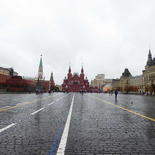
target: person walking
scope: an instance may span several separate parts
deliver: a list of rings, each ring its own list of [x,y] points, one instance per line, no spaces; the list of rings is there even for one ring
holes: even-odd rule
[[[115,100],[117,100],[118,91],[116,89],[115,92]]]

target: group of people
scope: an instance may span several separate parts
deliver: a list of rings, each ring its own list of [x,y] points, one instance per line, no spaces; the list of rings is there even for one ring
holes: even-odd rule
[[[42,94],[43,92],[44,91],[40,89],[36,89],[36,94]]]

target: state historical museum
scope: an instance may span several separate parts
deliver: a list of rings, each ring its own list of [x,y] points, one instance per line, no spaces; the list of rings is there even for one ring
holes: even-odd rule
[[[84,79],[84,70],[82,66],[80,76],[78,73],[74,73],[73,76],[71,72],[71,67],[69,67],[68,73],[67,75],[67,79],[65,76],[65,80],[64,78],[62,86],[62,91],[67,92],[81,92],[79,91],[88,92],[89,90],[89,83],[87,77]]]

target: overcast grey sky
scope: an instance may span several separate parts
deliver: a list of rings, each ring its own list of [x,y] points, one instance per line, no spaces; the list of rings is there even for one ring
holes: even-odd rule
[[[49,80],[51,71],[54,75],[55,84],[62,84],[64,78],[68,71],[69,63],[71,63],[72,72],[79,72],[80,74],[82,64],[83,62],[84,71],[87,76],[89,81],[94,78],[97,74],[105,74],[105,78],[119,78],[126,67],[127,67],[133,76],[140,75],[145,67],[150,46],[153,57],[155,54],[155,0],[0,0],[0,67],[11,67],[22,76],[29,76],[33,77],[37,76],[40,57],[41,53],[43,56],[43,67],[45,79]]]

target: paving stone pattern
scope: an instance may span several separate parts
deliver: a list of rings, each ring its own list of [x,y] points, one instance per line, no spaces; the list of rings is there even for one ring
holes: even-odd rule
[[[118,94],[118,99],[116,103],[114,95],[104,94],[83,94],[76,93],[73,108],[67,143],[65,151],[65,155],[143,155],[155,155],[155,122],[121,109],[115,106],[114,105],[117,105],[140,114],[151,118],[155,119],[155,96],[129,95]],[[70,107],[73,95],[73,93],[54,93],[50,95],[46,94],[39,95],[33,94],[0,94],[0,107],[11,106],[9,107],[18,106],[10,110],[0,111],[0,129],[1,129],[15,122],[15,125],[8,129],[0,133],[0,155],[49,155],[50,150],[54,141],[56,135],[60,128],[64,128]],[[61,133],[54,150],[52,154],[56,155],[62,133]],[[31,114],[41,108],[43,108],[43,110],[33,115]],[[29,104],[19,106],[18,105],[29,102]],[[112,105],[104,102],[105,101],[114,104]]]
[[[155,122],[149,120],[133,114],[108,104],[95,99],[84,94],[85,95],[76,95],[76,99],[74,105],[73,113],[70,130],[70,134],[69,135],[66,149],[65,154],[70,155],[90,155],[117,154],[117,155],[121,154],[140,155],[144,154],[153,155],[155,154]],[[113,96],[97,94],[92,94],[92,96],[95,96],[101,99],[105,100],[123,107],[127,106],[130,110],[132,109],[142,114],[146,111],[148,115],[153,108],[155,113],[154,105],[155,103],[155,98],[151,98],[152,104],[149,99],[150,106],[144,105],[145,103],[139,102],[139,96],[135,96],[119,95],[118,99],[116,104]],[[140,96],[141,101],[144,96]],[[130,103],[134,100],[134,104]],[[147,107],[149,109],[144,109]],[[136,109],[140,109],[139,111]],[[152,116],[152,114],[149,115]]]

